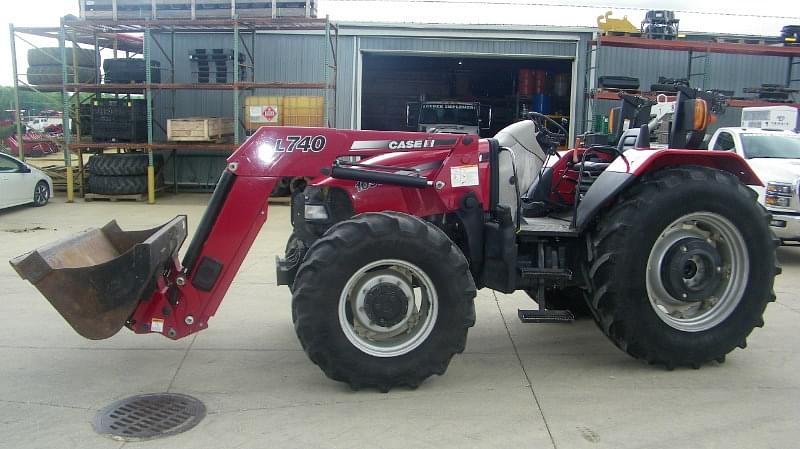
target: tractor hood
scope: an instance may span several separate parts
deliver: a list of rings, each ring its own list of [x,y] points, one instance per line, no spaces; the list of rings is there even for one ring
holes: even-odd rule
[[[478,126],[470,126],[450,124],[421,124],[421,127],[427,132],[434,132],[442,133],[465,134],[479,134]]]

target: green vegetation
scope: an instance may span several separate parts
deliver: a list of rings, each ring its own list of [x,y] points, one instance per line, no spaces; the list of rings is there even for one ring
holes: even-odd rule
[[[44,110],[61,110],[63,107],[61,93],[57,92],[51,93],[42,93],[26,90],[20,90],[20,95],[21,109],[29,111],[34,114]],[[0,86],[0,118],[10,118],[10,114],[4,112],[15,109],[13,87]]]

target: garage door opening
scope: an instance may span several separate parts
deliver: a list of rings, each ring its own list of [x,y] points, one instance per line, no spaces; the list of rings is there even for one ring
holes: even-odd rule
[[[412,103],[443,101],[479,103],[482,110],[483,126],[487,124],[485,111],[490,107],[492,111],[491,129],[481,131],[482,136],[492,136],[500,129],[522,118],[527,111],[542,112],[558,120],[570,118],[571,111],[572,61],[560,59],[515,59],[393,55],[364,53],[362,67],[361,128],[376,130],[416,130],[416,120],[412,120],[412,127],[406,126],[407,104]],[[418,114],[412,105],[411,115]]]

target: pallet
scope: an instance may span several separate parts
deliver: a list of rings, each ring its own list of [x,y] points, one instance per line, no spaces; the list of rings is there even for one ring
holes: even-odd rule
[[[62,165],[46,165],[48,166],[38,167],[49,176],[50,176],[53,182],[53,189],[56,191],[67,191],[66,167]],[[73,188],[77,190],[81,188],[81,172],[79,167],[73,167]]]
[[[127,201],[144,202],[148,200],[148,192],[135,194],[123,194],[117,195],[109,194],[85,193],[84,198],[84,202],[91,202],[97,200],[103,200],[112,202],[123,201]],[[157,193],[167,189],[169,187],[165,185],[156,188],[154,193]]]
[[[191,118],[171,119],[167,120],[167,138],[169,141],[190,142],[204,142],[221,141],[225,136],[234,135],[234,124],[233,119],[214,117],[189,117]]]
[[[131,201],[142,202],[147,201],[148,197],[147,193],[136,194],[116,195],[111,195],[92,193],[86,193],[84,196],[84,202],[91,202],[97,200],[105,200],[113,202],[120,201]]]

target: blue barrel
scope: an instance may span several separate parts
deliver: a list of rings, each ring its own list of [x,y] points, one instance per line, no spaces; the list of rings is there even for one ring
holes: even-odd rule
[[[533,96],[532,109],[533,111],[538,112],[542,114],[549,114],[551,111],[551,96],[544,94],[536,94]]]

